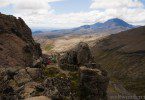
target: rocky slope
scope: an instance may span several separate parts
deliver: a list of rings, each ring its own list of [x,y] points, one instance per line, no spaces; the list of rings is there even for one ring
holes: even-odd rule
[[[32,64],[34,59],[38,59],[42,54],[41,55],[41,50],[39,44],[34,41],[32,37],[32,34],[30,29],[21,18],[19,18],[17,19],[16,17],[9,15],[0,14],[0,67],[18,66],[32,66]]]
[[[92,60],[92,56],[89,47],[86,43],[81,43],[74,49],[79,52],[68,52],[69,56],[67,58],[68,61],[67,64],[71,64],[73,66],[78,65],[78,68],[75,70],[68,70],[72,67],[67,68],[63,68],[59,66],[54,65],[44,66],[40,59],[42,56],[41,50],[39,45],[33,40],[30,28],[26,25],[24,21],[20,18],[17,19],[16,17],[2,14],[0,14],[0,100],[17,100],[21,99],[32,100],[36,99],[57,100],[78,100],[83,99],[83,100],[92,99],[97,99],[95,98],[102,99],[107,98],[107,87],[109,82],[109,78],[107,77],[107,73],[95,64],[87,61]],[[75,53],[77,53],[77,57],[75,57]],[[60,63],[64,63],[60,59]],[[75,63],[70,63],[73,61]],[[37,65],[38,66],[34,66],[34,64]],[[86,96],[84,99],[84,94]]]
[[[123,32],[121,32],[117,34],[111,35],[104,39],[96,43],[96,44],[92,49],[92,51],[96,61],[102,65],[102,66],[108,70],[112,78],[116,80],[116,79],[123,83],[123,86],[129,91],[138,95],[145,95],[145,80],[144,82],[145,74],[145,45],[145,40],[144,42],[145,36],[145,26],[141,27],[133,29]]]
[[[33,62],[38,59],[42,56],[40,45],[33,40],[31,31],[30,29],[21,18],[17,18],[13,16],[9,15],[0,14],[0,98],[1,100],[6,99],[16,100],[20,96],[21,99],[26,97],[25,96],[27,95],[25,89],[28,87],[25,87],[26,84],[30,82],[34,82],[34,80],[38,78],[42,78],[42,71],[38,68],[32,68],[30,67],[34,67]],[[20,93],[21,91],[21,95]]]

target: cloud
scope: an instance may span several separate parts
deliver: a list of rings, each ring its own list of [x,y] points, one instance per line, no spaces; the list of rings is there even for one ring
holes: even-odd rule
[[[86,12],[69,13],[59,14],[55,14],[55,9],[54,9],[50,6],[50,2],[55,2],[62,1],[64,0],[1,0],[0,3],[0,7],[9,6],[7,5],[12,5],[13,15],[17,16],[18,17],[22,17],[30,27],[41,27],[48,28],[46,27],[59,28],[68,28],[77,27],[86,24],[92,24],[96,22],[103,22],[111,18],[113,18],[117,17],[122,19],[132,24],[136,24],[136,25],[140,24],[141,25],[145,25],[145,9],[143,3],[138,0],[92,0],[92,4],[90,6],[90,11]]]
[[[89,12],[85,12],[75,13],[59,14],[58,15],[51,13],[40,16],[40,15],[35,17],[31,16],[31,18],[29,17],[25,17],[26,22],[29,23],[30,26],[37,27],[47,27],[62,28],[68,28],[75,27],[86,24],[92,24],[96,22],[97,18],[96,16],[100,14],[99,13],[98,11],[91,11]],[[38,20],[39,19],[41,20]]]
[[[145,25],[145,19],[144,14],[145,16],[145,10],[144,6],[145,6],[141,1],[142,0],[92,0],[92,3],[90,7],[91,9],[101,11],[102,13],[102,15],[101,15],[104,20],[111,18],[118,17],[116,18],[120,18],[132,24],[134,24],[139,25],[137,24]]]
[[[11,3],[7,1],[9,0],[1,0],[0,3],[0,8],[3,7],[7,6]]]
[[[143,7],[143,5],[140,0],[93,0],[93,2],[90,7],[90,8],[95,9],[109,9],[116,8],[114,9],[118,8],[116,9],[121,8],[125,8],[123,7],[132,8],[139,7]]]

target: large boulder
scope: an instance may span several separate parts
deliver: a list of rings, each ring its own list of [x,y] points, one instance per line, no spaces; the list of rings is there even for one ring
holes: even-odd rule
[[[24,19],[14,17],[14,16],[9,15],[5,15],[0,13],[0,67],[3,66],[1,67],[11,66],[9,67],[18,66],[32,66],[34,58],[35,59],[37,59],[42,56],[41,47],[40,49],[40,44],[36,43],[33,38],[32,35],[31,29],[29,28],[23,20]]]
[[[50,97],[55,100],[61,99],[62,97],[62,100],[66,99],[70,99],[71,97],[71,89],[70,88],[71,82],[69,78],[59,77],[54,78],[56,77],[52,78],[48,78],[44,81],[43,86],[44,86],[46,90],[44,94],[46,96]]]
[[[19,70],[17,75],[15,75],[14,79],[16,80],[18,84],[23,85],[28,82],[32,81],[38,78],[42,78],[43,76],[42,71],[38,68],[28,68],[30,67],[23,69]]]
[[[75,50],[77,53],[77,60],[79,65],[83,65],[87,63],[89,63],[89,61],[92,61],[92,55],[88,44],[83,42],[81,42],[76,46]]]
[[[93,61],[93,58],[91,52],[87,43],[81,42],[75,47],[75,48],[69,51],[60,57],[59,62],[59,66],[63,68],[64,69],[68,69],[73,70],[73,69],[75,70],[79,68],[79,66],[84,65],[88,63]]]
[[[94,68],[94,65],[91,69],[91,67],[87,68],[85,65],[84,67],[80,67],[79,71],[80,77],[80,95],[81,93],[80,98],[83,100],[107,100],[107,89],[109,82],[109,77],[108,79],[107,72],[105,71],[100,69]]]

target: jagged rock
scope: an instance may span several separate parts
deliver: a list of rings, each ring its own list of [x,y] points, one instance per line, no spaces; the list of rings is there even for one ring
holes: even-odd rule
[[[84,67],[80,67],[79,71],[80,75],[80,90],[81,96],[79,97],[83,100],[107,100],[107,87],[109,83],[109,79],[107,75],[108,74],[103,74],[102,71],[96,68],[90,68]]]
[[[16,80],[18,84],[22,85],[30,81],[32,81],[38,78],[41,78],[43,74],[42,75],[42,71],[38,68],[24,68],[26,69],[22,69],[18,71],[18,74],[13,78]],[[17,80],[18,80],[19,81],[17,81]]]
[[[37,97],[33,97],[25,99],[26,100],[53,100],[45,96],[35,96]]]
[[[22,89],[20,96],[21,94],[21,98],[27,98],[35,96],[34,93],[36,90],[36,88],[35,87],[39,85],[39,83],[33,82],[30,82],[26,83],[23,90]]]
[[[9,67],[18,66],[32,66],[33,64],[33,60],[38,58],[43,55],[42,54],[40,47],[40,44],[36,43],[35,42],[33,39],[31,30],[30,29],[23,20],[24,19],[13,17],[15,16],[0,14],[0,66],[5,67],[5,66]]]
[[[0,95],[0,100],[18,100],[18,96],[16,94],[14,89],[12,89],[14,88],[8,85],[5,85],[1,91],[0,89],[0,93],[3,95]]]
[[[35,87],[36,89],[36,91],[41,92],[43,92],[45,89],[46,88],[41,85],[39,85]]]
[[[43,65],[43,59],[41,57],[38,59],[33,61],[33,66],[31,67],[36,68],[41,68]]]
[[[64,98],[62,99],[66,98],[70,98],[71,94],[70,87],[71,81],[67,78],[59,77],[61,78],[57,77],[55,78],[48,78],[44,81],[43,85],[46,89],[45,93],[44,93],[46,96],[54,98],[54,97],[57,98]]]
[[[87,43],[81,42],[80,42],[75,49],[76,52],[77,50],[77,60],[79,65],[83,65],[87,63],[89,63],[89,61],[92,61],[92,55],[90,49],[89,50],[89,45]]]
[[[14,93],[14,89],[10,86],[6,86],[8,87],[4,87],[3,92],[3,94],[8,94],[6,95],[10,94],[13,94]]]
[[[81,42],[72,50],[71,50],[62,56],[60,57],[59,62],[59,66],[63,69],[69,69],[67,70],[71,69],[72,71],[72,69],[76,70],[80,67],[78,66],[84,65],[94,60],[93,59],[91,52],[87,43]]]

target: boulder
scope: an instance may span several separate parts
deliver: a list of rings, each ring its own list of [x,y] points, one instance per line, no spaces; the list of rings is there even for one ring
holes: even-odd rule
[[[57,99],[61,98],[65,99],[66,98],[70,98],[71,96],[71,92],[70,88],[71,82],[68,78],[58,77],[54,78],[56,77],[52,78],[48,78],[44,81],[43,86],[44,86],[46,90],[44,94],[49,97]]]
[[[53,100],[45,96],[35,96],[37,97],[33,97],[25,99],[26,100]]]
[[[103,74],[102,71],[96,68],[87,68],[85,65],[84,67],[80,67],[79,71],[80,77],[80,95],[81,93],[80,98],[83,100],[107,100],[107,88],[109,83],[109,79],[108,76]]]
[[[20,94],[22,99],[23,98],[27,98],[32,97],[36,95],[34,92],[36,91],[36,86],[40,85],[38,84],[40,83],[32,82],[28,82],[28,84],[27,82],[23,88],[23,91],[22,89]]]
[[[42,71],[38,68],[31,68],[27,67],[27,68],[19,70],[17,75],[15,75],[14,79],[16,80],[18,84],[22,85],[26,83],[34,80],[38,78],[41,78],[43,76]]]
[[[83,42],[81,42],[76,46],[75,50],[77,53],[77,60],[79,65],[83,65],[89,62],[90,61],[92,61],[92,55],[88,44]]]
[[[60,57],[59,62],[59,66],[64,69],[71,70],[78,70],[79,66],[84,65],[90,62],[93,62],[93,58],[91,52],[87,43],[81,42],[75,47],[75,48],[69,51]]]

